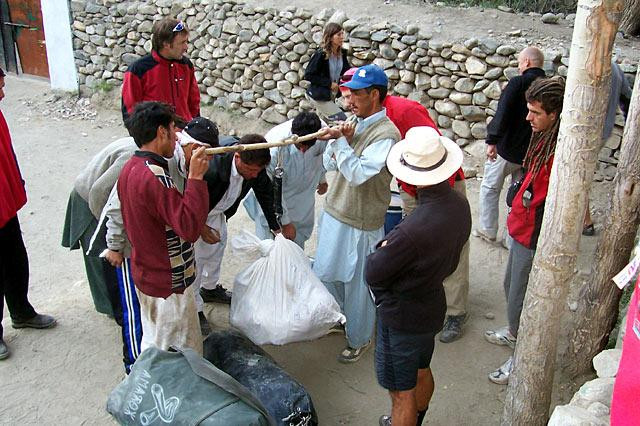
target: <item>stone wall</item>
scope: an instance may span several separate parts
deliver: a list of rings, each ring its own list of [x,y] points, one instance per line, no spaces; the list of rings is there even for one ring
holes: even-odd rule
[[[462,146],[486,138],[486,124],[494,114],[502,90],[508,79],[518,74],[516,57],[522,45],[503,44],[493,39],[470,39],[454,42],[437,42],[415,25],[402,26],[385,22],[370,26],[348,18],[343,12],[325,9],[315,15],[306,10],[290,7],[280,11],[271,8],[253,7],[231,0],[191,0],[179,2],[156,0],[124,2],[115,0],[71,0],[75,56],[82,90],[118,86],[128,65],[151,50],[150,32],[154,20],[170,14],[184,20],[191,31],[189,56],[194,63],[203,103],[237,111],[250,119],[259,119],[276,124],[312,107],[305,97],[306,81],[302,80],[306,64],[320,41],[324,25],[331,20],[342,24],[346,33],[346,43],[353,66],[373,62],[382,67],[390,78],[391,93],[412,98],[426,106],[444,134]],[[616,159],[622,130],[618,130],[602,154],[599,172],[601,178],[613,177]],[[545,50],[545,71],[550,75],[567,75],[568,50]],[[623,63],[624,71],[633,76],[636,66]]]

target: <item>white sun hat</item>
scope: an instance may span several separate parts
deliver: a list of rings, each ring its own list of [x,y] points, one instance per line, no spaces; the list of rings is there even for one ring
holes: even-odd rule
[[[404,182],[409,184],[423,186],[435,185],[448,179],[459,169],[463,161],[463,153],[456,143],[448,138],[439,135],[435,129],[427,126],[409,128],[404,139],[394,145],[391,149],[387,158],[387,166],[392,175]]]

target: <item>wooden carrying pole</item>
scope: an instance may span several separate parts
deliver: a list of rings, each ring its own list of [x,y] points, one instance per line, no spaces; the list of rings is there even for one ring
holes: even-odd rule
[[[239,144],[213,148],[207,148],[204,152],[208,155],[222,154],[232,152],[239,152],[247,150],[270,149],[268,148],[277,147],[309,141],[317,138],[326,134],[328,128],[325,128],[313,133],[303,136],[292,135],[291,137],[277,142],[249,144]]]

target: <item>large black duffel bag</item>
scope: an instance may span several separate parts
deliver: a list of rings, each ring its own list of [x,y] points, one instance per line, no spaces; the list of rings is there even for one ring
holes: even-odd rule
[[[279,425],[293,426],[318,425],[318,419],[310,396],[301,384],[290,376],[264,351],[235,329],[212,332],[204,342],[204,357],[246,387],[260,400],[267,411]]]

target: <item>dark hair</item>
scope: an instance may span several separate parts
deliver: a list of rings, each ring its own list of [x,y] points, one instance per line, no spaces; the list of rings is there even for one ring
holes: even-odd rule
[[[550,159],[554,155],[559,132],[560,118],[560,114],[562,109],[565,86],[565,81],[563,77],[557,76],[550,78],[540,78],[534,81],[525,93],[526,100],[529,104],[535,101],[539,102],[542,108],[547,114],[556,113],[556,117],[548,128],[542,131],[532,133],[528,149],[523,160],[523,167],[535,178],[541,169]]]
[[[326,25],[324,29],[322,38],[321,47],[325,54],[327,58],[333,54],[331,40],[334,35],[342,31],[343,31],[343,27],[339,24],[331,22]]]
[[[381,86],[373,85],[375,86],[371,86],[364,89],[367,93],[371,93],[372,89],[377,89],[379,92],[379,100],[381,104],[387,96],[388,88],[385,86]]]
[[[548,114],[554,112],[560,114],[563,106],[563,101],[565,85],[565,78],[558,76],[548,78],[539,78],[534,81],[527,90],[525,94],[526,100],[529,103],[536,101],[540,103],[543,110]]]
[[[180,129],[184,129],[188,123],[187,121],[180,116],[176,114],[174,114],[174,120],[173,118],[174,124],[175,126]]]
[[[259,149],[257,150],[250,150],[242,151],[239,153],[241,161],[246,164],[262,166],[265,166],[269,164],[271,159],[269,149]],[[263,136],[256,134],[248,134],[239,139],[238,143],[246,145],[260,143],[267,143]]]
[[[291,133],[300,136],[304,136],[316,132],[320,129],[322,125],[320,119],[316,113],[312,112],[301,112],[293,119],[291,129]],[[316,141],[314,138],[313,140],[302,142],[302,144],[310,147],[314,145]]]
[[[4,78],[6,75],[3,69],[1,67],[0,69],[0,78]]]
[[[186,25],[181,21],[174,18],[166,18],[154,23],[152,31],[152,49],[158,53],[165,43],[172,43],[176,35],[183,32],[188,32]],[[175,29],[181,27],[181,29]]]
[[[134,139],[137,146],[140,147],[150,142],[156,138],[158,127],[164,127],[168,129],[172,122],[174,122],[174,111],[172,106],[158,102],[143,102],[136,105],[133,112],[125,121],[125,125],[130,134]]]

